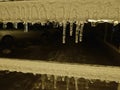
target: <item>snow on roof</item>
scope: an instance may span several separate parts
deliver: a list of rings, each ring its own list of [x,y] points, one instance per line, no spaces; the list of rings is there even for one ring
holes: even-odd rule
[[[17,0],[12,2],[7,2],[8,0],[6,2],[0,3],[0,21],[20,21],[20,20],[28,22],[27,21],[35,22],[36,21],[43,21],[43,22],[47,20],[55,20],[60,21],[60,22],[64,20],[67,21],[71,21],[75,20],[82,21],[87,21],[85,20],[92,18],[90,19],[101,20],[101,19],[108,20],[120,20],[120,1],[118,0],[43,0],[25,0],[21,1]]]
[[[38,61],[34,61],[18,59],[14,59],[0,58],[0,70],[6,70],[22,72],[26,73],[43,74],[53,75],[62,76],[76,77],[80,78],[82,77],[88,79],[97,79],[109,81],[113,81],[120,82],[120,67],[110,66],[95,65],[79,64],[71,64],[65,63],[67,64],[52,62]]]

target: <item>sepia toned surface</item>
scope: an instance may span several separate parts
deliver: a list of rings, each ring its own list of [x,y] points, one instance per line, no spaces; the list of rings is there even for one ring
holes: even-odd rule
[[[120,53],[120,36],[119,29],[120,9],[120,5],[119,7],[120,2],[117,0],[95,0],[97,1],[89,0],[68,0],[70,1],[64,0],[43,0],[45,1],[37,0],[1,0],[0,5],[0,21],[2,26],[2,30],[0,32],[1,40],[3,39],[4,35],[19,36],[25,40],[23,33],[30,34],[29,26],[33,26],[37,23],[38,27],[33,29],[31,36],[39,26],[39,31],[41,31],[40,27],[42,24],[45,28],[49,29],[49,21],[51,21],[53,26],[57,22],[57,26],[61,26],[57,29],[63,28],[56,33],[52,34],[47,32],[47,35],[50,36],[47,40],[44,37],[42,41],[47,45],[34,45],[22,47],[17,47],[10,43],[5,43],[8,45],[0,44],[0,86],[0,90],[61,90],[120,90]],[[16,30],[15,32],[13,29],[18,29],[18,23],[22,21],[22,27],[21,34]],[[14,24],[11,32],[7,30],[9,26],[8,22]],[[31,44],[31,43],[26,40],[27,44]],[[35,33],[34,37],[39,35]],[[84,25],[89,25],[85,28]],[[37,43],[42,43],[38,41]],[[98,40],[101,39],[102,41]]]
[[[1,58],[0,61],[0,69],[3,70],[17,71],[19,72],[30,73],[28,72],[36,74],[38,73],[43,74],[53,75],[58,76],[56,75],[65,76],[76,77],[80,78],[81,77],[89,79],[96,79],[112,81],[120,82],[119,79],[120,81],[120,69],[119,67],[105,66],[107,67],[103,66],[96,65],[76,64],[70,64],[66,63],[66,64],[61,63],[63,64],[52,62],[36,61],[23,60],[15,59],[7,59]],[[4,61],[1,60],[4,59]]]
[[[89,0],[68,0],[70,1],[64,0],[43,0],[45,1],[37,0],[24,0],[26,1],[21,1],[15,2],[17,1],[11,2],[1,2],[0,5],[0,20],[5,22],[9,21],[16,22],[22,21],[29,22],[35,22],[39,21],[44,22],[47,20],[55,20],[61,22],[69,20],[70,21],[86,21],[86,19],[94,19],[98,20],[103,19],[118,20],[119,22],[120,16],[120,5],[119,7],[120,2],[117,0],[95,0],[97,1]]]
[[[57,76],[42,74],[37,74],[27,73],[17,72],[1,71],[0,72],[0,81],[3,81],[1,82],[0,83],[1,85],[2,83],[1,89],[4,90],[12,90],[10,89],[15,90],[87,90],[85,89],[90,90],[117,90],[118,85],[119,84],[113,81],[104,81],[96,79],[89,79],[79,78],[79,79],[74,77],[62,76]],[[3,82],[6,80],[11,80],[7,82]]]

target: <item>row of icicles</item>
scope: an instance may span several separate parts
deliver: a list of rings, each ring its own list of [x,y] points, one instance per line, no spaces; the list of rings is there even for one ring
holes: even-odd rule
[[[68,35],[72,37],[73,33],[73,28],[74,26],[73,27],[74,23],[76,26],[75,30],[76,28],[75,33],[75,43],[83,42],[82,41],[83,32],[84,22],[75,22],[77,21],[73,22],[66,21],[62,22],[56,22],[52,21],[54,22],[47,21],[47,22],[39,22],[38,25],[40,23],[42,27],[43,26],[44,26],[46,25],[44,24],[49,25],[51,22],[53,26],[53,28],[57,28],[58,26],[62,27],[62,31],[63,29],[62,34],[62,43],[65,44],[66,42],[66,29],[68,22],[70,25],[69,29],[70,27],[70,35]],[[29,32],[28,27],[28,23],[30,22],[22,22],[24,27],[24,31],[27,32]],[[17,30],[18,26],[18,23],[12,23],[15,29],[16,28]],[[6,29],[7,25],[7,24],[5,21],[3,24],[3,29]],[[30,24],[34,25],[32,24],[37,24],[33,22]]]

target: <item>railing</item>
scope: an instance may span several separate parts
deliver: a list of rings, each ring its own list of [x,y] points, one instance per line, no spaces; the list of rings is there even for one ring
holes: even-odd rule
[[[79,85],[78,87],[78,82],[76,82],[80,79],[78,78],[83,78],[91,80],[95,80],[98,79],[102,81],[111,82],[109,81],[114,81],[118,83],[118,89],[116,90],[120,90],[120,67],[106,66],[95,65],[91,65],[83,64],[84,65],[78,64],[71,64],[65,63],[67,64],[60,63],[50,62],[36,61],[22,60],[18,59],[14,59],[10,60],[10,59],[1,58],[0,61],[0,70],[5,70],[21,72],[26,73],[41,74],[45,75],[44,74],[48,75],[48,77],[52,75],[53,75],[55,80],[60,76],[62,77],[66,77],[67,75],[68,80],[73,77],[75,81],[75,85],[76,89],[74,90],[80,90],[78,89]],[[53,84],[55,84],[54,86],[56,87],[56,83]]]

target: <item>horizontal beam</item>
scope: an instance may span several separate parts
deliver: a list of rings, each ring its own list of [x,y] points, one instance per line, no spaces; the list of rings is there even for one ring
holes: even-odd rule
[[[23,1],[5,2],[1,2],[0,5],[0,20],[3,21],[14,21],[18,22],[19,21],[26,21],[24,22],[31,21],[38,21],[55,20],[59,21],[68,20],[72,21],[76,20],[80,20],[84,21],[88,19],[97,19],[97,20],[101,19],[105,19],[120,20],[120,1],[118,0],[98,0],[94,1],[90,0],[68,0],[70,1],[64,0],[30,0],[31,1],[25,0],[27,1]]]
[[[18,59],[14,59],[0,58],[0,70],[6,70],[22,72],[26,73],[43,74],[53,75],[60,76],[76,77],[80,78],[81,77],[88,79],[97,79],[109,81],[115,81],[119,83],[120,83],[120,67],[112,66],[93,65],[83,64],[74,64],[64,63],[48,62],[35,60],[31,61],[33,60]]]

